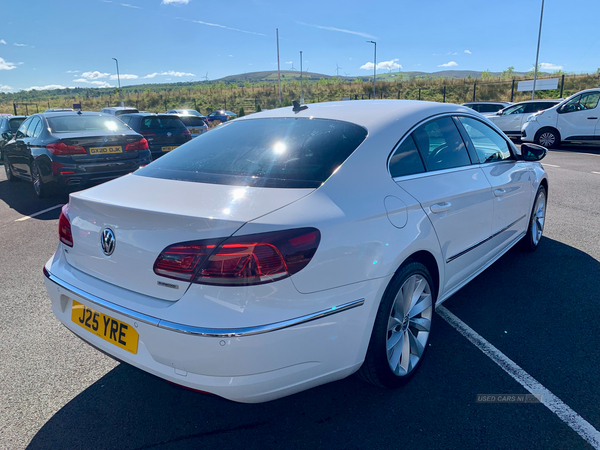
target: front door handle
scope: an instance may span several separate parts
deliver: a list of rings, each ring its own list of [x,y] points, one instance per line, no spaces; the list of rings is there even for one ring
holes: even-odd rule
[[[588,117],[589,120],[596,120],[599,118],[597,117]]]
[[[433,213],[441,213],[446,211],[450,209],[452,203],[448,202],[444,202],[442,203],[434,204],[430,206],[430,211]]]
[[[506,190],[501,188],[499,189],[494,190],[494,194],[496,197],[500,197],[506,194]]]

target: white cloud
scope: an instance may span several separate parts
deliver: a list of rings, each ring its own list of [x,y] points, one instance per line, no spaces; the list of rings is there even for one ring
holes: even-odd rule
[[[464,50],[464,53],[468,54],[472,54],[473,53],[469,50]]]
[[[233,55],[228,55],[228,57],[233,57]]]
[[[18,43],[14,43],[13,45],[19,47],[27,47],[27,44]]]
[[[293,64],[293,62],[291,61],[287,61],[289,62],[285,62],[285,64]]]
[[[16,68],[17,66],[15,63],[9,62],[0,57],[0,70],[11,70]]]
[[[62,89],[66,89],[66,87],[61,85],[53,84],[49,85],[43,86],[33,86],[29,88],[25,89],[25,91],[36,90],[45,90]]]
[[[92,72],[85,72],[81,74],[82,77],[90,80],[104,78],[108,77],[111,74],[107,73],[102,73],[98,71],[94,71]]]
[[[171,70],[159,73],[157,72],[149,74],[143,77],[141,77],[145,79],[154,78],[159,75],[162,76],[189,77],[195,77],[195,74],[192,73],[178,72]]]
[[[94,85],[100,87],[111,87],[113,86],[109,83],[105,81],[91,80],[83,78],[77,78],[79,79],[74,79],[73,82],[78,83],[85,83]]]
[[[136,75],[134,74],[120,74],[120,79],[124,80],[129,79],[136,79],[140,78]],[[115,75],[110,75],[110,79],[113,80],[117,80],[119,76]]]
[[[180,5],[185,4],[187,5],[188,4],[190,0],[162,0],[161,4],[166,4],[164,5],[172,4],[176,4]]]
[[[448,52],[447,55],[458,55],[458,53],[456,52]]]
[[[8,92],[12,90],[13,88],[11,86],[5,85],[0,84],[0,92]]]
[[[4,39],[0,39],[0,44],[8,45],[7,44],[7,43]]]
[[[141,7],[132,5],[131,4],[121,3],[120,4],[120,5],[125,7],[137,9],[142,9]]]
[[[301,25],[320,29],[339,32],[356,35],[366,38],[373,39],[375,39],[375,36],[362,32],[353,31],[334,27],[309,24],[301,22],[295,22]]]
[[[209,26],[221,28],[239,32],[256,35],[262,36],[266,36],[265,34],[234,28],[214,23],[212,23],[196,20],[190,20],[182,18],[178,18],[178,19],[187,21],[191,21],[191,22]]]
[[[396,62],[400,59],[396,58],[388,61],[384,61],[377,64],[377,69],[383,69],[390,70],[390,71],[394,69],[402,69],[402,66]]]
[[[440,67],[452,67],[459,66],[457,65],[459,64],[454,61],[450,61],[450,62],[443,64],[437,66]]]
[[[541,63],[540,64],[540,69],[543,70],[554,70],[554,71],[563,69],[563,66],[557,65],[551,63],[547,63],[543,62]]]
[[[81,71],[77,70],[70,70],[66,71],[66,73],[78,73]]]
[[[384,61],[377,64],[377,70],[381,69],[390,70],[397,69],[401,69],[402,67],[401,65],[397,63],[398,59],[399,58],[396,58],[388,61]],[[373,70],[374,66],[373,62],[368,62],[366,63],[360,67],[360,69],[369,70]]]

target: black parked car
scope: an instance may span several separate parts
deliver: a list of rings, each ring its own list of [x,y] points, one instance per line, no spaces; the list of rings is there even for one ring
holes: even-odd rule
[[[58,187],[74,187],[103,182],[127,174],[150,162],[151,159],[147,140],[115,118],[104,114],[88,112],[57,113],[57,112],[32,115],[23,122],[13,137],[2,149],[6,176],[9,181],[14,181],[18,178],[31,181],[39,198],[51,195]]]
[[[9,141],[22,123],[28,116],[8,116],[6,117],[0,117],[0,149]]]
[[[177,116],[145,113],[139,113],[135,114],[124,114],[119,116],[120,119],[135,131],[141,134],[147,139],[152,155],[153,160],[158,158],[166,153],[191,140],[191,133],[181,120]]]

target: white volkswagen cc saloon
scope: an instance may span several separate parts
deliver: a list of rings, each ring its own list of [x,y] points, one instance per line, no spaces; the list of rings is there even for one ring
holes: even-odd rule
[[[104,353],[174,383],[241,402],[262,402],[282,397],[359,372],[363,379],[388,389],[402,385],[414,375],[426,352],[430,332],[435,330],[434,309],[518,243],[527,251],[538,247],[544,227],[549,180],[539,161],[547,152],[543,147],[525,143],[520,152],[500,130],[475,111],[458,105],[413,101],[380,100],[298,105],[259,113],[227,123],[183,145],[153,163],[119,179],[71,195],[59,219],[59,242],[57,251],[44,267],[45,281],[55,315],[69,330]]]

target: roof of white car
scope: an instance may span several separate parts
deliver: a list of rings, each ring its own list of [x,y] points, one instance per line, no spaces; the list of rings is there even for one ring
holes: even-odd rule
[[[236,119],[237,120],[252,120],[260,118],[293,117],[328,119],[345,121],[357,124],[369,129],[385,125],[395,121],[403,121],[408,118],[413,124],[427,117],[445,113],[466,113],[471,115],[476,114],[472,109],[455,104],[408,100],[357,100],[353,101],[344,101],[308,104],[306,109],[294,112],[292,106],[256,113],[249,116]]]

